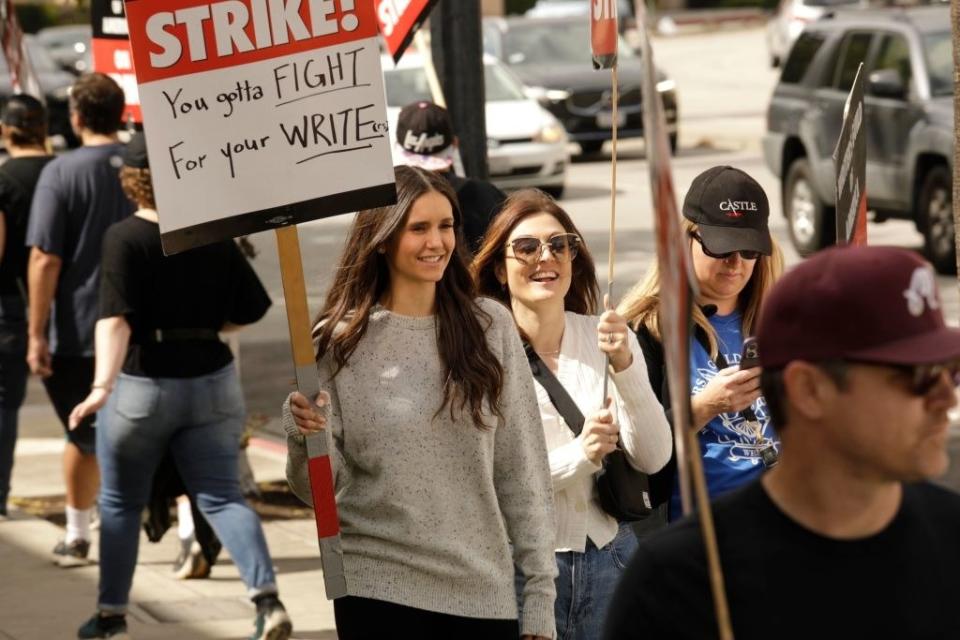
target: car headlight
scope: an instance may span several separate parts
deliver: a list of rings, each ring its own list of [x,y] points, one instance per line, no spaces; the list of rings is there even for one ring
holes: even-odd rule
[[[524,92],[527,97],[534,99],[543,104],[554,102],[561,102],[570,97],[570,92],[565,90],[555,89],[548,89],[544,87],[536,87],[526,87]]]
[[[564,142],[566,139],[566,132],[562,125],[557,121],[553,121],[545,124],[534,137],[535,142],[552,144],[553,143]]]
[[[675,89],[676,85],[675,81],[672,79],[665,79],[659,81],[656,85],[656,90],[661,93],[671,91]]]
[[[67,86],[58,87],[52,90],[49,94],[50,97],[57,101],[67,101],[69,96],[69,92],[70,86],[66,85]]]

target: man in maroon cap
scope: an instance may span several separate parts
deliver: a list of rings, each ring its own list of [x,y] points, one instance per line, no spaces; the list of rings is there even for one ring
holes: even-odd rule
[[[849,247],[824,250],[791,271],[776,285],[762,309],[758,332],[764,396],[781,439],[781,462],[755,482],[713,503],[713,511],[734,634],[739,638],[960,638],[960,496],[926,482],[947,470],[948,410],[955,406],[960,364],[960,330],[945,327],[933,269],[915,254],[896,248]],[[640,545],[612,603],[606,638],[709,638],[718,636],[698,518],[681,521]]]

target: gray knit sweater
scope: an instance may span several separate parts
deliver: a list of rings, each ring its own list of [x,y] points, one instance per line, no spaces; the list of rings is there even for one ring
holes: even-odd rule
[[[521,633],[554,637],[555,568],[553,497],[544,436],[529,366],[509,311],[490,299],[479,299],[480,307],[493,318],[485,339],[505,371],[500,407],[506,421],[497,427],[495,416],[488,414],[489,429],[477,430],[468,415],[452,422],[448,408],[433,417],[441,405],[443,373],[437,347],[434,318],[404,317],[378,307],[371,314],[368,330],[345,367],[330,381],[331,363],[326,357],[319,364],[321,387],[331,395],[328,430],[341,528],[348,593],[436,612],[476,618],[508,619],[518,617],[514,579],[514,561],[526,577],[522,606]],[[287,477],[295,494],[310,504],[305,439],[298,433],[286,402],[283,408],[283,425],[288,435]]]

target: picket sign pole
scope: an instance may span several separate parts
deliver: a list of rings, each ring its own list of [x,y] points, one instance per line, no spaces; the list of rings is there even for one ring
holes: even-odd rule
[[[417,49],[422,57],[424,64],[424,68],[434,103],[446,109],[447,106],[445,98],[433,60],[432,51],[425,35],[422,29],[418,29],[414,36]]]
[[[619,94],[618,67],[615,63],[611,69],[612,87],[611,97],[612,121],[611,144],[611,184],[610,223],[608,257],[607,290],[607,303],[604,307],[608,307],[613,303],[614,281],[614,270],[616,246],[615,238],[616,234],[617,173],[617,159]],[[605,406],[608,393],[610,371],[608,355],[607,362],[608,366],[604,370],[603,393],[600,406]],[[622,338],[627,341],[628,335]]]
[[[319,381],[312,340],[308,306],[297,227],[290,225],[276,230],[280,268],[298,391],[312,401],[319,393]],[[330,600],[348,595],[343,562],[342,548],[327,434],[323,432],[306,438],[309,476],[320,550],[326,597]]]

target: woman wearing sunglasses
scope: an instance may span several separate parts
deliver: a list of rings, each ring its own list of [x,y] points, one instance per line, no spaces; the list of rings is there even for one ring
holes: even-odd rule
[[[769,204],[761,186],[747,174],[730,166],[716,166],[696,176],[684,200],[682,228],[687,233],[699,295],[693,313],[695,331],[690,340],[690,381],[693,428],[698,430],[707,488],[712,497],[749,482],[775,463],[778,446],[760,391],[759,366],[739,367],[744,339],[752,334],[762,301],[783,269],[782,255],[768,228]],[[659,269],[654,263],[644,280],[628,293],[618,307],[636,333],[647,361],[651,384],[670,415],[665,359],[661,342]],[[676,519],[682,513],[674,459],[663,471],[650,478],[654,503],[669,503],[669,514],[660,513],[660,518]]]
[[[396,167],[397,205],[358,212],[314,332],[325,411],[317,412],[302,394],[293,393],[284,407],[283,425],[288,434],[288,478],[296,494],[309,503],[311,496],[304,437],[326,429],[330,438],[348,595],[334,602],[338,636],[343,640],[387,637],[504,639],[553,637],[554,566],[549,544],[552,508],[544,438],[533,426],[538,416],[525,355],[508,313],[493,301],[476,298],[463,253],[462,218],[454,191],[440,174],[406,166]],[[514,565],[523,572],[523,614],[518,625]]]
[[[594,477],[605,456],[620,445],[632,467],[649,474],[662,468],[670,456],[670,430],[661,407],[651,390],[642,353],[625,320],[612,309],[597,317],[599,292],[592,258],[567,213],[551,197],[534,189],[514,193],[490,226],[471,268],[481,294],[495,298],[509,307],[536,367],[545,363],[584,418],[580,435],[576,435],[539,380],[535,384],[542,425],[546,438],[556,506],[555,547],[559,572],[555,610],[558,637],[569,639],[599,639],[607,605],[637,542],[631,530],[603,511],[596,496]],[[603,399],[604,375],[609,369],[611,377],[607,400]]]

